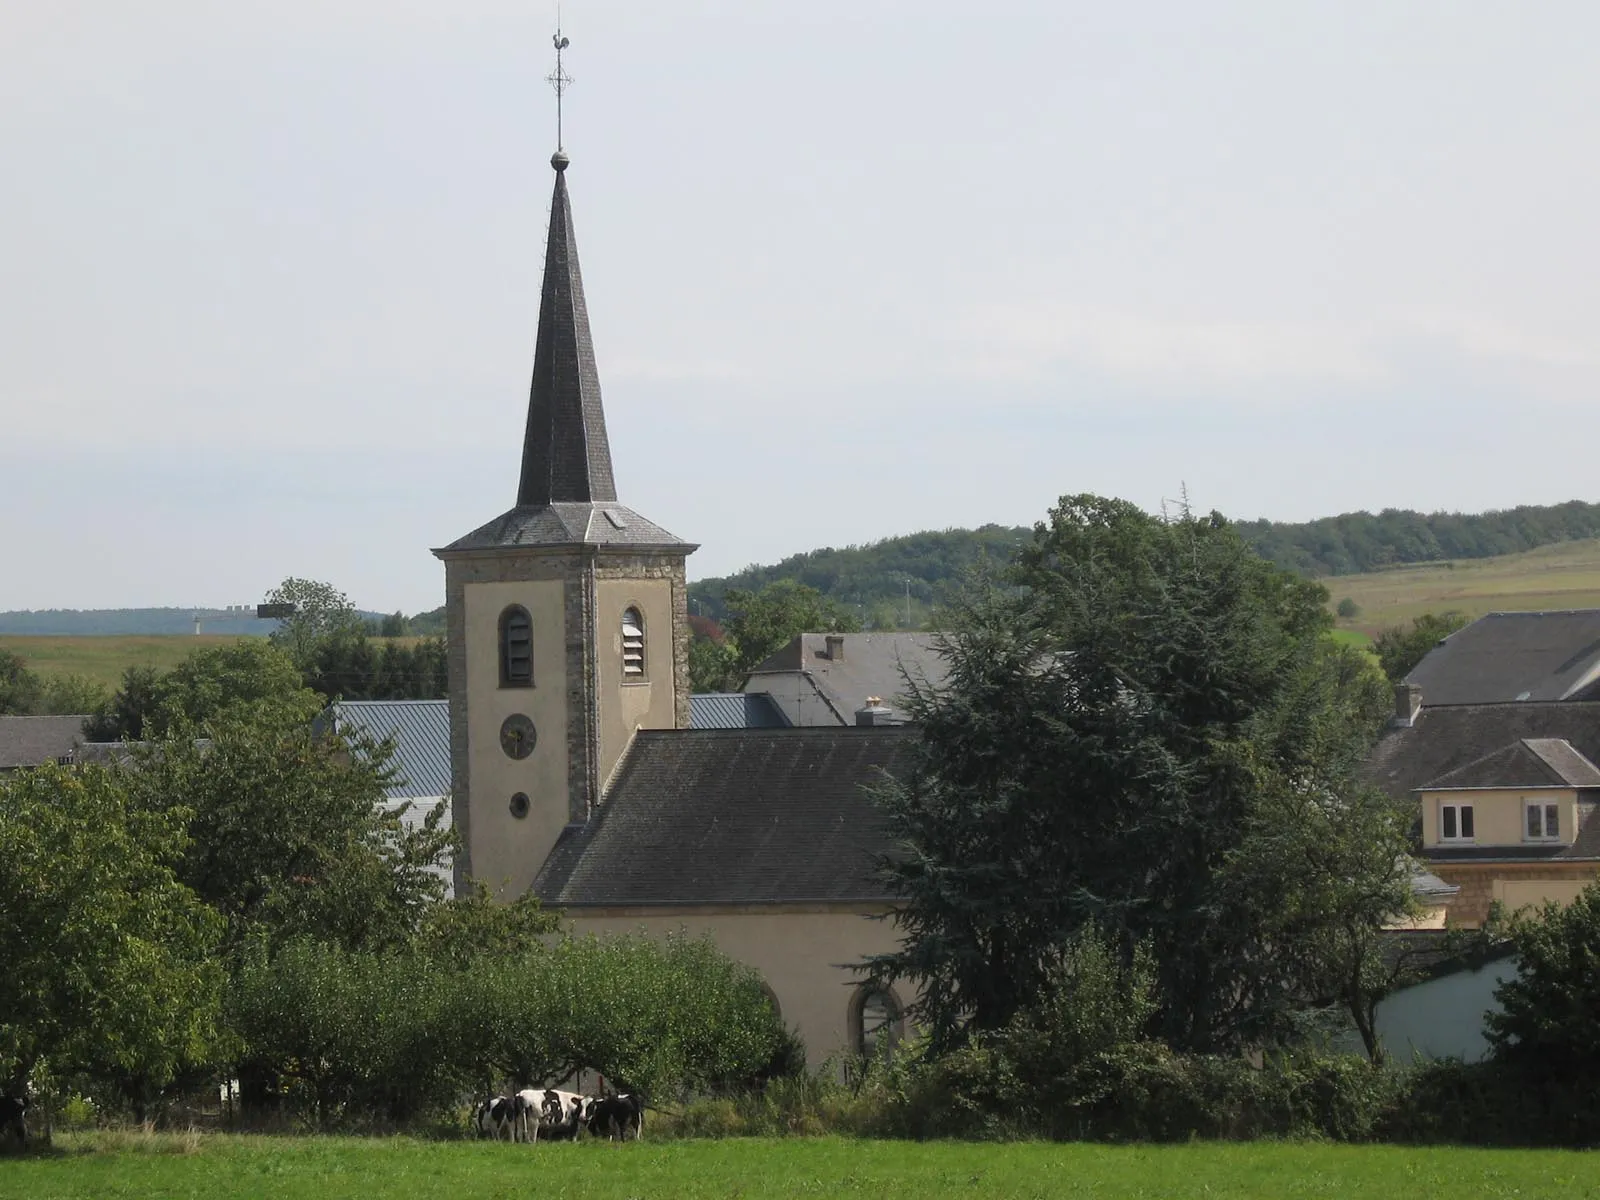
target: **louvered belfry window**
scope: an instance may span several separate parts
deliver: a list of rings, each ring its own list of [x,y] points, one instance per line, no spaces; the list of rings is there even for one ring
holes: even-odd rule
[[[500,647],[501,687],[528,687],[533,685],[533,671],[531,633],[531,619],[527,610],[517,605],[504,610],[500,620]]]
[[[624,611],[622,618],[622,655],[623,675],[625,679],[644,679],[646,672],[645,639],[644,624],[638,609],[631,607]]]

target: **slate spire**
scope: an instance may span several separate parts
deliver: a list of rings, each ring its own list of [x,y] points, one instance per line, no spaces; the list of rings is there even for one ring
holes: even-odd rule
[[[560,502],[613,501],[617,500],[597,372],[565,179],[568,157],[559,149],[550,160],[556,174],[551,210],[534,365],[517,506],[543,506]]]

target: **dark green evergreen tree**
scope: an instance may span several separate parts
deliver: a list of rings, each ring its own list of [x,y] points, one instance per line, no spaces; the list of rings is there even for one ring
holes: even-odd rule
[[[1023,550],[1008,586],[957,608],[948,641],[949,677],[940,687],[910,687],[909,709],[924,731],[912,770],[882,791],[882,803],[903,850],[884,865],[902,898],[903,949],[872,963],[878,973],[908,978],[923,988],[922,1015],[944,1045],[973,1029],[998,1029],[1037,998],[1073,935],[1092,923],[1126,948],[1146,944],[1156,963],[1160,1003],[1151,1030],[1181,1048],[1212,1050],[1266,1043],[1286,1031],[1299,1004],[1338,995],[1335,975],[1359,968],[1375,946],[1369,934],[1409,904],[1404,820],[1386,801],[1356,784],[1355,771],[1387,707],[1382,680],[1361,655],[1330,640],[1325,590],[1261,560],[1217,515],[1162,521],[1120,501],[1079,495],[1062,500]]]

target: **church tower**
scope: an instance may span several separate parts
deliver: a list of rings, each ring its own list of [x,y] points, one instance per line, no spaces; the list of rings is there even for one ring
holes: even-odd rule
[[[686,558],[695,548],[618,503],[566,184],[567,155],[558,149],[531,391],[516,506],[435,553],[445,564],[454,822],[465,846],[456,863],[457,886],[471,876],[507,900],[527,891],[565,827],[588,819],[636,730],[688,726]]]

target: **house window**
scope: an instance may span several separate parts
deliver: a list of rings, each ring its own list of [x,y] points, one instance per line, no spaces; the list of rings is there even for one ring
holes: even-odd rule
[[[899,1042],[903,1035],[903,1014],[901,1006],[891,991],[879,985],[868,984],[857,990],[851,1004],[851,1041],[857,1052],[866,1057],[873,1057],[886,1052]]]
[[[1525,803],[1525,841],[1546,841],[1559,840],[1561,836],[1559,814],[1559,804],[1552,802],[1530,801]]]
[[[500,650],[500,683],[502,687],[529,687],[533,685],[533,672],[531,630],[531,619],[526,609],[520,606],[511,606],[501,614],[499,626]]]
[[[1475,836],[1473,806],[1469,804],[1443,804],[1440,810],[1440,840],[1446,842],[1472,842]]]
[[[624,679],[640,680],[646,677],[645,635],[643,620],[638,608],[630,607],[623,612],[621,627],[622,662]]]

